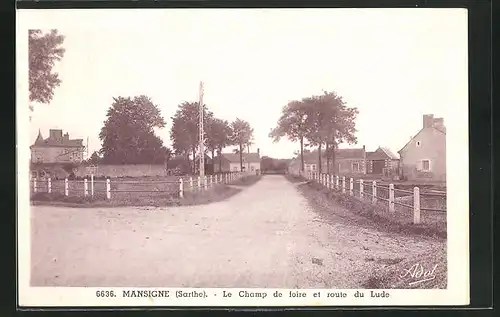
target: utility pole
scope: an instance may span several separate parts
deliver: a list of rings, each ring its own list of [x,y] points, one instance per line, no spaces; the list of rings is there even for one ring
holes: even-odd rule
[[[202,180],[203,179],[205,175],[204,164],[204,128],[203,124],[204,118],[204,110],[203,103],[204,87],[203,82],[200,81],[199,92],[199,116],[200,120],[199,125],[199,174]]]

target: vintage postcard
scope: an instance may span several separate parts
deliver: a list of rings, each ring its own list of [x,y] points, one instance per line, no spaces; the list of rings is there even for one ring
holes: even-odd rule
[[[467,9],[264,9],[214,10],[189,9],[125,10],[18,10],[17,15],[17,78],[18,230],[19,306],[86,306],[355,306],[464,305],[469,303],[468,134],[468,72]]]

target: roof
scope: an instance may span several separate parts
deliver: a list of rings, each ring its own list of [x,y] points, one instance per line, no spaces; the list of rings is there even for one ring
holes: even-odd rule
[[[260,163],[260,154],[258,153],[243,153],[243,162],[256,163]],[[222,153],[222,156],[230,162],[235,163],[239,163],[240,161],[240,156],[239,154],[231,153]]]
[[[399,159],[399,158],[396,154],[386,147],[379,147],[390,159],[394,159],[395,160]]]
[[[39,133],[32,147],[74,147],[76,148],[83,147],[83,139],[71,139],[63,137],[64,138],[51,138],[51,137],[44,139],[43,138],[40,130],[39,129]]]
[[[428,129],[433,129],[442,133],[446,135],[446,128],[444,127],[437,127],[433,126],[433,127],[422,128],[419,132],[412,137],[401,149],[397,151],[399,153],[405,149],[408,144],[420,134],[423,130]]]
[[[352,149],[336,149],[335,152],[335,159],[364,159],[364,149],[362,148],[354,148]],[[304,155],[304,162],[308,164],[312,164],[317,163],[318,159],[318,152],[319,151],[315,150],[311,152],[305,152]],[[299,160],[300,158],[300,154],[298,158]],[[324,151],[322,154],[323,154],[324,157]]]
[[[371,152],[367,152],[367,160],[387,160],[385,159],[397,160],[400,158],[396,155],[389,149],[385,147],[380,147],[375,151]]]

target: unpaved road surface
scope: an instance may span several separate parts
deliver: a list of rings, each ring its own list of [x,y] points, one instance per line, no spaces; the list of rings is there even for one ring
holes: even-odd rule
[[[31,212],[31,282],[33,286],[68,286],[117,287],[122,286],[145,287],[214,287],[327,288],[359,288],[368,271],[379,265],[374,259],[388,260],[415,255],[437,245],[435,241],[380,232],[345,223],[340,218],[338,223],[326,223],[319,218],[293,184],[281,176],[263,176],[261,181],[224,201],[207,205],[159,208],[102,208],[88,209],[33,206]]]

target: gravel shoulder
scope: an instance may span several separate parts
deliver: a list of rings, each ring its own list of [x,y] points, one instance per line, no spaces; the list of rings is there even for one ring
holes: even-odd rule
[[[293,184],[280,175],[266,175],[258,182],[224,201],[198,206],[159,207],[87,208],[83,209],[41,206],[31,207],[31,253],[32,257],[31,282],[33,286],[67,286],[202,287],[216,287],[325,288],[360,288],[374,269],[395,258],[408,258],[442,246],[440,241],[400,235],[380,231],[373,228],[357,226],[355,222],[347,222],[340,217],[335,221],[327,220],[319,214]]]

